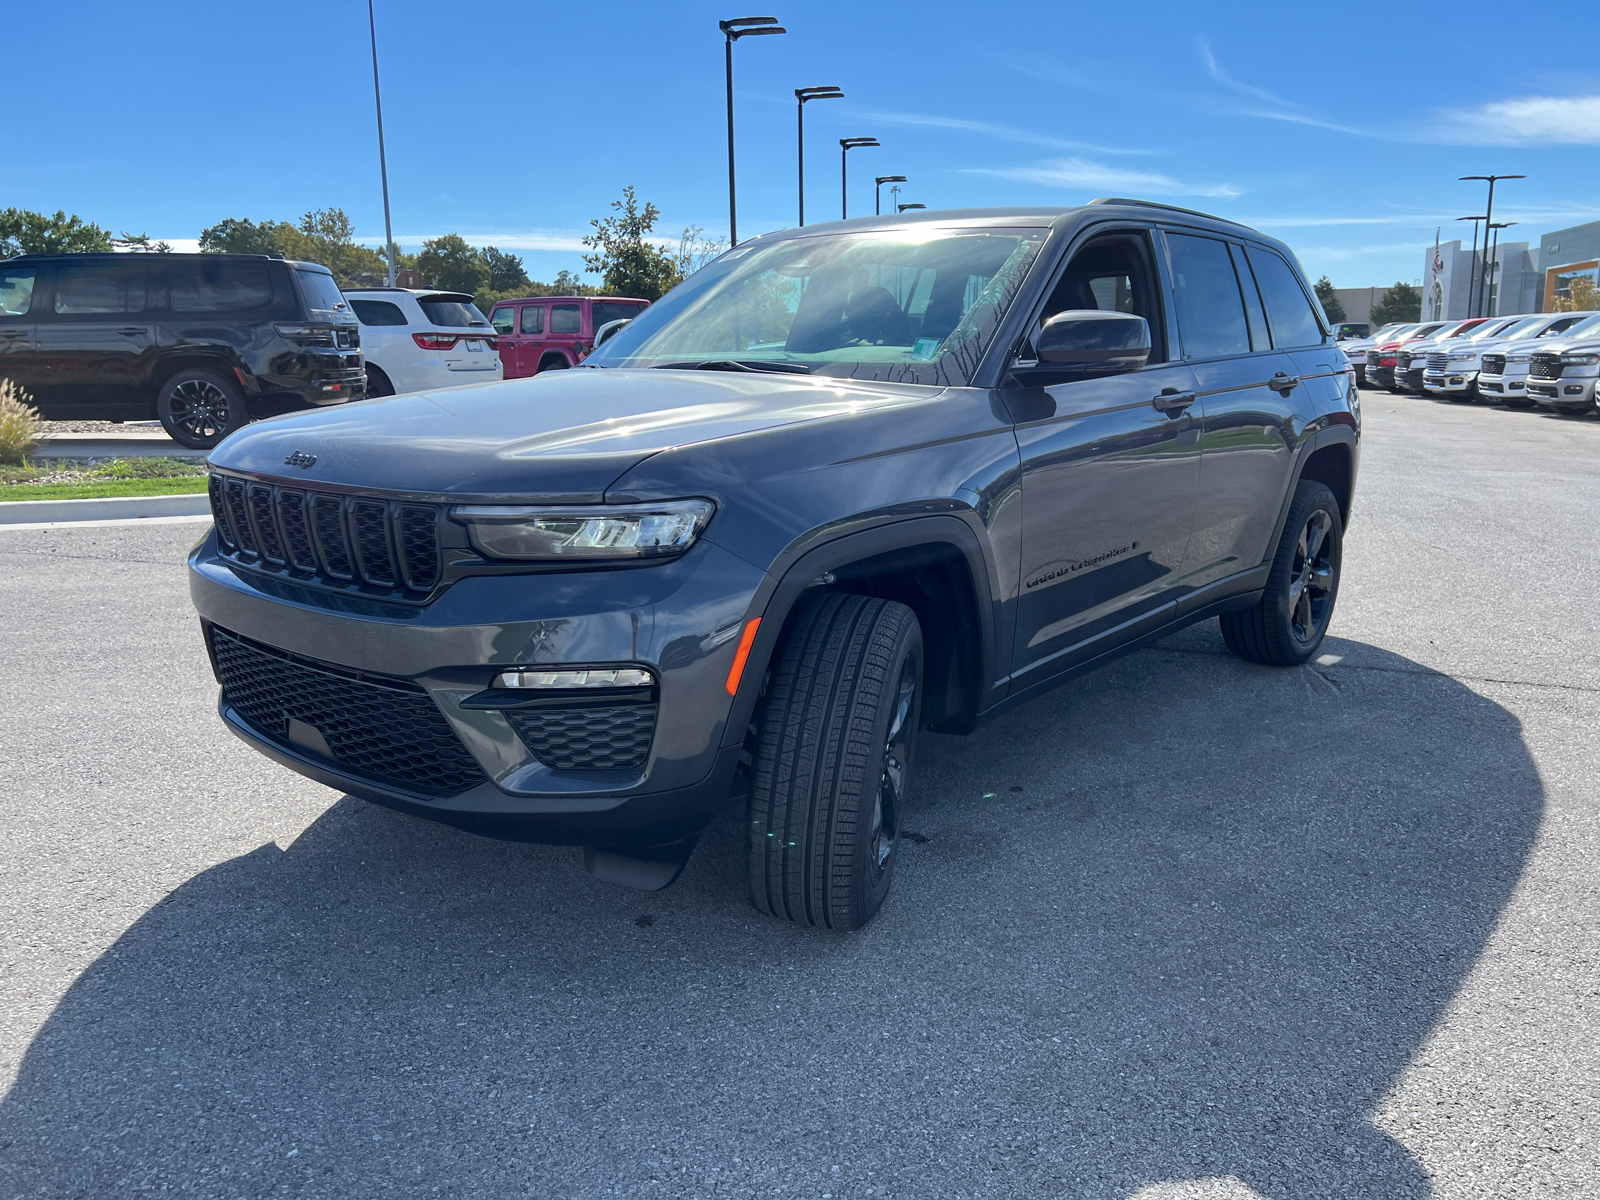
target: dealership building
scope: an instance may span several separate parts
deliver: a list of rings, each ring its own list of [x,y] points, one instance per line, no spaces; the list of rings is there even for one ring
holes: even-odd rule
[[[1423,319],[1428,320],[1462,319],[1476,312],[1493,316],[1553,311],[1558,301],[1568,302],[1574,279],[1586,279],[1592,284],[1600,282],[1600,221],[1546,233],[1536,247],[1527,242],[1500,242],[1493,252],[1489,265],[1486,304],[1476,295],[1483,282],[1477,277],[1487,253],[1457,239],[1428,247],[1423,256]]]

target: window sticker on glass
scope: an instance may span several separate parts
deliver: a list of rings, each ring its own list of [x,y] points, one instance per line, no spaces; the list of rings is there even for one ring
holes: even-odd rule
[[[929,337],[915,339],[910,356],[913,361],[932,361],[934,358],[941,343],[941,339]]]

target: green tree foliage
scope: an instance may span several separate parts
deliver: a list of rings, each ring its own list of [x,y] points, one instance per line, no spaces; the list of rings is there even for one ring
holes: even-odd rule
[[[1420,291],[1414,286],[1397,281],[1371,309],[1369,321],[1375,328],[1396,321],[1415,322],[1420,320],[1422,297]]]
[[[510,292],[527,288],[531,282],[521,258],[498,249],[492,245],[483,247],[481,254],[489,274],[487,288],[500,292]]]
[[[587,272],[601,275],[605,294],[655,300],[681,281],[682,274],[675,258],[647,239],[660,215],[656,206],[647,202],[640,208],[633,185],[624,188],[622,199],[611,202],[613,216],[590,221],[595,232],[583,239],[584,244],[597,252],[584,255]]]
[[[432,286],[460,292],[475,293],[487,287],[490,281],[490,269],[481,253],[456,234],[447,234],[424,242],[423,251],[417,256],[417,267],[423,279]]]
[[[91,222],[85,221],[75,214],[70,217],[60,209],[53,216],[12,207],[0,212],[0,259],[22,254],[85,253],[113,251],[115,240],[108,231]]]
[[[1314,285],[1315,292],[1330,322],[1337,325],[1347,320],[1347,313],[1329,277],[1325,273]]]
[[[386,277],[387,264],[381,255],[371,248],[354,243],[352,223],[341,208],[328,208],[306,213],[297,225],[281,221],[255,221],[229,218],[203,230],[200,235],[200,247],[203,252],[268,254],[280,254],[289,259],[319,263],[329,268],[340,283],[346,285],[358,282],[361,276]]]

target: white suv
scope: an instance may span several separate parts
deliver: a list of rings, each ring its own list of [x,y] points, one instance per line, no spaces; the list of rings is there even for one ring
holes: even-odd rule
[[[349,290],[344,293],[362,327],[361,338],[366,360],[368,398],[501,380],[503,371],[492,328],[468,294],[431,289],[370,288]]]

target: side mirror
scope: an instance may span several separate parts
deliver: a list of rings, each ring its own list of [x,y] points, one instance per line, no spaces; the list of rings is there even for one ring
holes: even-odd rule
[[[1048,319],[1039,330],[1035,344],[1040,365],[1092,376],[1111,375],[1136,370],[1145,366],[1151,352],[1150,332],[1146,318],[1132,314],[1101,310],[1066,310]]]
[[[625,318],[611,321],[600,326],[595,335],[593,346],[597,349],[617,333],[633,319]]]

